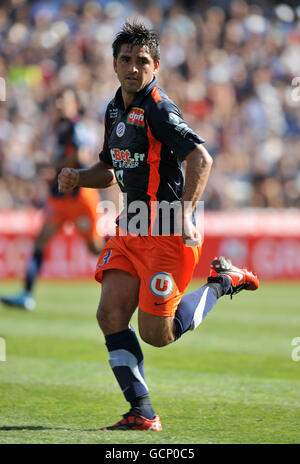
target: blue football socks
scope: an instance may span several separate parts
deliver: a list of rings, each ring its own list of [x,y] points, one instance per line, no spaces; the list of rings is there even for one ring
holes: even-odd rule
[[[134,330],[131,328],[126,330],[111,334],[105,337],[107,348],[109,352],[109,361],[115,376],[126,399],[137,412],[149,419],[153,419],[155,413],[152,407],[149,395],[149,391],[145,381],[144,373],[143,369],[144,359],[142,351]]]
[[[38,273],[42,265],[43,261],[44,253],[40,251],[35,251],[29,263],[27,268],[27,272],[25,280],[25,290],[28,295],[31,292]]]
[[[189,330],[194,330],[204,319],[216,303],[218,298],[223,295],[226,294],[230,287],[231,283],[227,276],[223,277],[217,282],[208,283],[190,294],[184,295],[177,308],[174,319],[176,330],[175,336],[176,340]]]

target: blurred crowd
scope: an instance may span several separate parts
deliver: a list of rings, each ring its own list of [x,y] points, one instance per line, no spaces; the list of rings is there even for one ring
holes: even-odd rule
[[[112,40],[126,19],[138,18],[159,31],[161,39],[161,65],[157,82],[182,110],[185,119],[194,130],[206,140],[206,146],[215,160],[204,198],[206,209],[226,209],[248,207],[270,207],[275,208],[300,206],[300,7],[263,1],[257,2],[240,0],[183,2],[172,0],[149,1],[71,0],[37,1],[11,0],[0,4],[0,85],[0,126],[0,209],[27,207],[42,207],[48,194],[49,177],[54,174],[41,166],[51,162],[55,149],[53,101],[60,90],[66,86],[72,86],[78,90],[83,110],[81,128],[82,132],[80,154],[84,162],[91,164],[96,161],[103,141],[103,119],[106,107],[119,85],[112,67]]]

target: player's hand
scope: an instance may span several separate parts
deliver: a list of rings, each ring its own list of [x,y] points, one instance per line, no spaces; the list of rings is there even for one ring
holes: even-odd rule
[[[183,215],[182,218],[182,240],[185,245],[190,246],[197,246],[201,245],[202,242],[201,235],[193,223],[189,214],[188,216]]]
[[[59,174],[58,177],[58,186],[59,192],[64,193],[71,190],[77,186],[79,181],[79,171],[75,169],[71,168],[63,168]]]

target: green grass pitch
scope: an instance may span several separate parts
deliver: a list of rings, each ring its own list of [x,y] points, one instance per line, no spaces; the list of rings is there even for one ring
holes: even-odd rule
[[[300,443],[300,363],[292,360],[292,340],[300,335],[299,283],[262,283],[258,292],[242,292],[231,300],[228,296],[222,299],[196,331],[188,333],[179,341],[167,347],[155,348],[142,343],[145,359],[145,373],[155,410],[161,416],[163,432],[99,432],[98,427],[115,423],[128,408],[110,369],[103,336],[97,326],[95,315],[101,287],[92,279],[84,281],[39,281],[36,291],[37,309],[32,313],[0,306],[0,336],[6,341],[6,361],[0,361],[0,444],[23,443],[184,444],[228,443],[270,443],[285,444]],[[21,287],[16,281],[1,281],[0,293],[12,293]],[[199,286],[200,282],[193,281],[189,290]],[[137,330],[136,318],[132,326]]]

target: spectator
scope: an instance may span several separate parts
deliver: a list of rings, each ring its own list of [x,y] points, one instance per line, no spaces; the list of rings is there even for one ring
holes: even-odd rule
[[[54,120],[50,104],[64,85],[71,84],[78,90],[82,104],[85,145],[81,148],[85,161],[94,162],[102,143],[104,111],[108,102],[112,98],[117,82],[111,66],[111,42],[115,32],[127,17],[137,16],[153,25],[161,33],[161,50],[163,65],[158,77],[160,85],[177,104],[183,108],[185,119],[205,139],[209,150],[215,158],[214,168],[204,198],[208,209],[252,207],[300,207],[300,120],[299,101],[300,93],[292,82],[295,77],[300,76],[300,11],[286,5],[277,7],[267,1],[259,2],[239,0],[196,2],[189,2],[189,6],[184,6],[184,2],[165,0],[149,2],[97,0],[59,1],[50,2],[13,0],[2,3],[0,10],[0,75],[6,81],[6,102],[0,102],[0,208],[41,207],[46,199],[49,173],[39,169],[40,162],[51,160],[54,150],[53,124]]]

